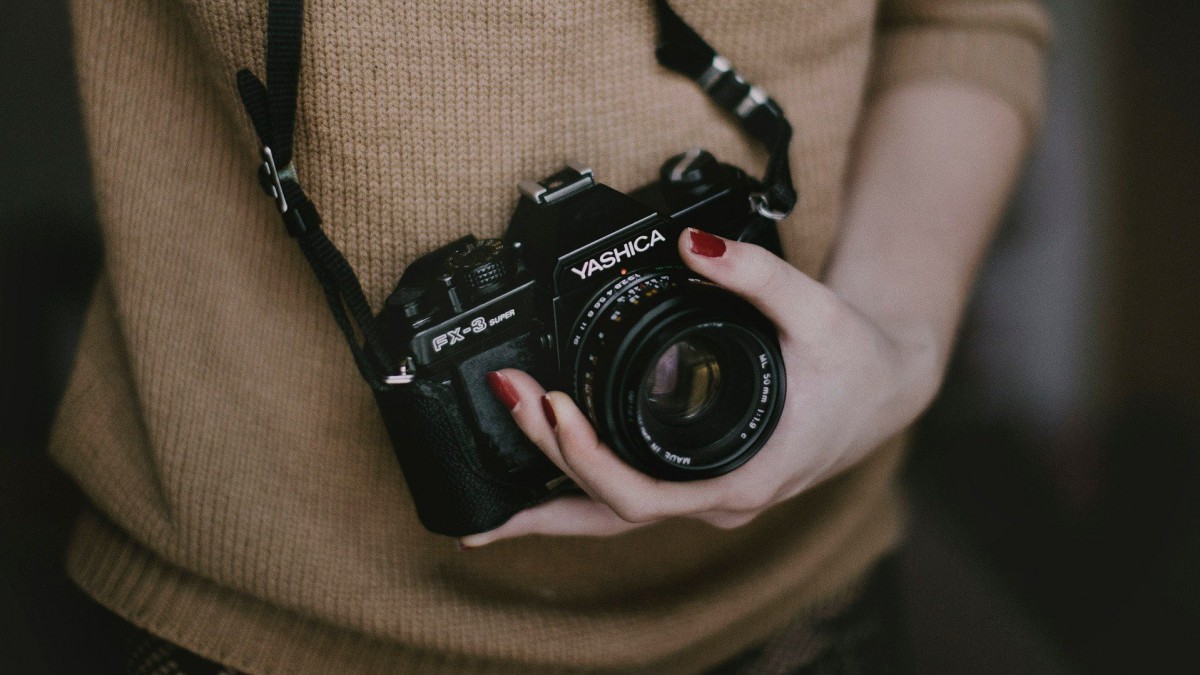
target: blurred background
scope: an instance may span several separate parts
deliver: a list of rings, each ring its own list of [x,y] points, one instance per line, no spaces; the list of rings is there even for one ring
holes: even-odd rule
[[[1121,3],[1110,0],[1049,0],[1058,33],[1050,67],[1050,117],[988,263],[963,328],[961,345],[941,396],[921,422],[906,478],[913,505],[912,535],[900,558],[907,633],[918,673],[1055,673],[1200,672],[1193,642],[1200,633],[1200,297],[1200,40],[1200,3],[1191,0]],[[69,28],[64,0],[8,0],[0,27],[0,360],[0,662],[7,673],[91,672],[92,652],[109,647],[91,629],[94,611],[73,592],[60,571],[63,551],[80,496],[43,453],[48,430],[68,372],[87,295],[99,262],[99,246],[73,75]]]

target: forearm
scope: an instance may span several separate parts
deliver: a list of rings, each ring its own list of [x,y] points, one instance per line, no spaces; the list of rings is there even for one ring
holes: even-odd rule
[[[914,355],[917,384],[936,388],[949,356],[959,320],[981,259],[1012,188],[1026,147],[1026,130],[1015,108],[987,91],[964,84],[930,81],[902,85],[877,98],[866,112],[849,179],[841,236],[828,270],[827,284],[841,297]]]

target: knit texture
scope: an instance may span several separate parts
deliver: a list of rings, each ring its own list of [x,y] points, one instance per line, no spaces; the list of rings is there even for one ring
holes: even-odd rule
[[[855,467],[733,532],[677,519],[611,538],[524,538],[465,553],[421,528],[367,386],[360,380],[313,277],[256,181],[257,146],[232,84],[240,66],[262,73],[266,4],[263,0],[74,0],[77,64],[104,244],[104,261],[52,442],[53,455],[90,499],[69,554],[68,572],[88,594],[134,623],[216,661],[253,673],[398,672],[527,672],[531,669],[693,672],[720,662],[798,617],[839,599],[899,537],[902,513],[893,483],[903,444],[895,440]],[[377,309],[409,261],[457,236],[501,234],[516,200],[518,181],[548,174],[573,157],[588,162],[604,182],[626,191],[653,180],[664,158],[695,145],[755,172],[766,158],[693,85],[655,64],[652,6],[642,1],[485,3],[468,0],[308,0],[296,148],[298,174]],[[791,157],[801,202],[780,231],[791,263],[818,277],[837,233],[843,178],[865,95],[916,79],[952,78],[994,91],[1037,123],[1045,18],[1026,0],[898,0],[879,9],[872,0],[678,0],[679,13],[748,77],[778,99],[796,128]]]

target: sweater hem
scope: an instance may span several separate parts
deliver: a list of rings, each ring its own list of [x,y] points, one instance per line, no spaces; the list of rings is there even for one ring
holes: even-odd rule
[[[826,569],[810,578],[806,588],[783,594],[784,599],[738,622],[720,642],[734,649],[685,650],[669,662],[650,663],[641,668],[595,668],[509,662],[448,653],[437,653],[389,642],[272,605],[180,569],[138,544],[89,507],[82,512],[67,558],[67,572],[72,581],[97,602],[130,623],[211,660],[247,673],[369,673],[373,672],[478,674],[600,672],[696,673],[712,668],[744,649],[759,644],[790,623],[848,602],[858,591],[875,562],[894,549],[900,539],[901,519],[894,503],[888,501],[872,511],[868,528],[862,528],[825,562]],[[863,557],[864,544],[878,550]],[[863,568],[849,569],[849,556]]]

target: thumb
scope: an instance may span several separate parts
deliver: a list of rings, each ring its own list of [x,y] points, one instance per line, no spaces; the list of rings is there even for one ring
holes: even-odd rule
[[[781,258],[757,245],[725,239],[696,229],[686,228],[677,243],[684,263],[692,270],[751,303],[776,325],[780,332],[795,337],[811,332],[823,324],[835,306],[835,297],[829,289],[797,269]]]

